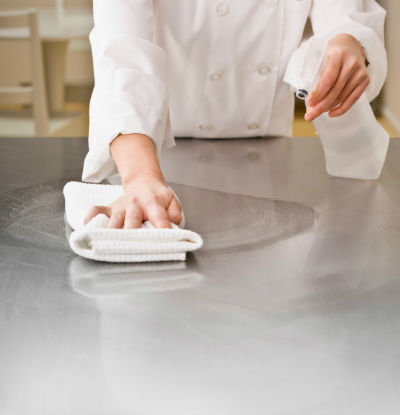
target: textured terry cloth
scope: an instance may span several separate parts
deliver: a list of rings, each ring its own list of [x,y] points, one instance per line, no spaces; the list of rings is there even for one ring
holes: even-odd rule
[[[121,185],[113,185],[95,184],[72,181],[65,184],[63,190],[65,201],[65,215],[68,223],[74,231],[69,235],[69,243],[72,250],[78,255],[95,260],[111,262],[133,262],[166,261],[177,260],[182,261],[186,259],[186,252],[196,250],[202,246],[203,241],[200,235],[190,230],[182,229],[184,225],[184,214],[180,226],[171,223],[172,228],[154,228],[148,220],[142,224],[142,228],[134,229],[124,229],[106,228],[109,218],[103,214],[98,215],[85,225],[84,218],[88,210],[95,205],[109,205],[124,193]]]

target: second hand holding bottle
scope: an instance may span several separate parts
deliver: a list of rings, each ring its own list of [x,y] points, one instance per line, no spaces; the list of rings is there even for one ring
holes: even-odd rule
[[[390,138],[388,133],[377,121],[366,96],[365,91],[354,105],[344,114],[338,117],[330,117],[327,112],[314,119],[313,123],[320,138],[324,150],[327,173],[333,176],[357,179],[376,179],[380,176],[386,156]],[[285,76],[285,81],[291,84],[295,89],[297,97],[304,100],[307,108],[309,91],[313,91],[319,80],[326,61],[325,52],[327,43],[317,38],[312,38],[296,51],[289,63],[287,72]]]

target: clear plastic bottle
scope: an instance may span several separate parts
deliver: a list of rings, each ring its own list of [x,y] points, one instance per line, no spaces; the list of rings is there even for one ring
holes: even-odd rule
[[[326,112],[315,119],[313,123],[321,140],[325,156],[327,173],[333,176],[358,179],[376,179],[380,176],[385,160],[389,143],[389,135],[376,119],[365,93],[364,92],[354,105],[344,114],[338,117],[330,117]],[[325,61],[324,57],[326,43],[318,42],[317,38],[305,45],[297,54],[293,56],[284,79],[295,88],[297,97],[305,100],[307,106],[308,93],[314,89],[322,71]]]
[[[389,143],[389,135],[376,119],[364,92],[354,105],[344,114],[339,117],[332,118],[326,112],[315,119],[313,123],[321,140],[325,156],[327,173],[333,176],[358,179],[376,179],[380,176],[385,160]]]

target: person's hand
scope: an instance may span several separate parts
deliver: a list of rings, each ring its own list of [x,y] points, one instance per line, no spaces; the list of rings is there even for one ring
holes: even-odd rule
[[[140,228],[143,221],[149,220],[152,225],[157,228],[170,228],[170,221],[179,225],[182,215],[182,210],[178,201],[165,182],[159,178],[145,177],[141,177],[124,184],[124,192],[122,196],[116,200],[109,206],[93,206],[87,213],[85,217],[84,223],[89,222],[92,218],[101,213],[109,217],[108,228]]]
[[[367,70],[365,53],[360,43],[352,35],[346,34],[340,34],[329,41],[327,48],[327,60],[316,88],[309,97],[307,111],[305,115],[305,120],[310,122],[326,111],[330,117],[336,117],[342,115],[347,112],[360,97],[369,84],[370,80]]]

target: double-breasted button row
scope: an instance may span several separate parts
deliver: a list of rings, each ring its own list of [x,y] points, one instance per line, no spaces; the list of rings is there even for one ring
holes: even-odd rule
[[[216,14],[219,16],[226,16],[229,12],[229,4],[225,1],[219,1],[215,7]],[[266,77],[270,74],[271,68],[267,65],[263,63],[256,66],[255,70],[258,75],[262,77]],[[214,125],[206,122],[198,125],[198,129],[205,133],[211,133],[214,129]],[[209,79],[214,82],[220,81],[223,77],[224,73],[220,71],[216,71],[209,74]],[[250,131],[255,131],[260,129],[260,124],[254,122],[248,124],[246,128]],[[264,0],[268,6],[275,6],[278,4],[278,0]]]
[[[260,76],[265,77],[269,75],[271,71],[271,69],[268,65],[262,64],[258,66],[257,66],[255,70]],[[221,80],[223,76],[223,73],[221,72],[214,72],[209,75],[210,80],[215,81]]]
[[[214,127],[212,124],[208,123],[203,123],[205,124],[201,124],[197,127],[202,131],[205,132],[209,132],[213,131]],[[260,124],[256,123],[250,123],[247,125],[247,129],[250,131],[254,131],[259,129],[260,128]]]

